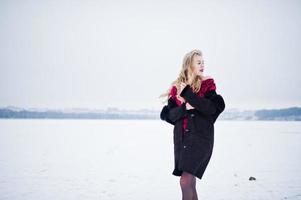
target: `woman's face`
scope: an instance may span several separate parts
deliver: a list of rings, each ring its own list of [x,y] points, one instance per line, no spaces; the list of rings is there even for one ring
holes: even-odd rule
[[[203,56],[195,55],[193,58],[193,63],[192,63],[194,71],[195,74],[200,76],[203,75],[204,69],[204,61],[202,57]]]

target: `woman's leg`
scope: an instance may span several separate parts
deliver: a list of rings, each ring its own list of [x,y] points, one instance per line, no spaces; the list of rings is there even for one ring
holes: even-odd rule
[[[197,200],[197,197],[195,187],[196,182],[195,177],[191,174],[187,172],[184,171],[181,176],[180,180],[180,184],[182,192],[182,200]]]
[[[196,188],[196,178],[197,177],[193,176],[192,191],[193,189],[193,196],[192,200],[198,200],[198,198]]]

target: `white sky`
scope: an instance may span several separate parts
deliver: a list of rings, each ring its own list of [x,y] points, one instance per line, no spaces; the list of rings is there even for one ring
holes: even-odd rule
[[[184,54],[193,49],[199,49],[204,52],[205,74],[212,76],[215,80],[218,93],[224,97],[227,109],[235,108],[246,109],[281,108],[301,105],[301,93],[297,91],[301,84],[300,74],[301,42],[301,1],[262,1],[212,1],[133,1],[62,1],[10,1],[0,1],[0,106],[12,106],[44,108],[99,108],[116,107],[130,109],[144,108],[149,109],[159,109],[162,105],[158,97],[178,75]]]

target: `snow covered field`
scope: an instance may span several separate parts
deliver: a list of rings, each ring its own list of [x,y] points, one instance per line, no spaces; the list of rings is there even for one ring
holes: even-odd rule
[[[181,194],[179,178],[171,174],[173,169],[173,160],[172,125],[159,120],[18,120],[1,120],[0,121],[0,200],[33,200],[37,199],[50,200],[88,199],[113,200],[181,200]],[[260,200],[301,199],[301,122],[249,121],[224,121],[218,120],[215,125],[215,144],[212,158],[202,180],[197,179],[197,188],[199,199],[222,200]],[[256,177],[255,181],[248,181],[250,176]]]

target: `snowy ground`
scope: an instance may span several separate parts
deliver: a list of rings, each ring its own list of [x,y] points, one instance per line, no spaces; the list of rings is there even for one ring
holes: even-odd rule
[[[0,120],[0,200],[7,200],[33,200],[37,199],[50,200],[89,199],[112,200],[181,200],[181,192],[179,184],[179,177],[172,175],[173,166],[172,125],[159,120],[12,120]],[[197,179],[197,188],[199,199],[222,200],[260,200],[301,199],[301,122],[245,121],[218,121],[215,125],[215,143],[212,158],[202,180]],[[250,176],[256,177],[255,181],[248,181]]]

